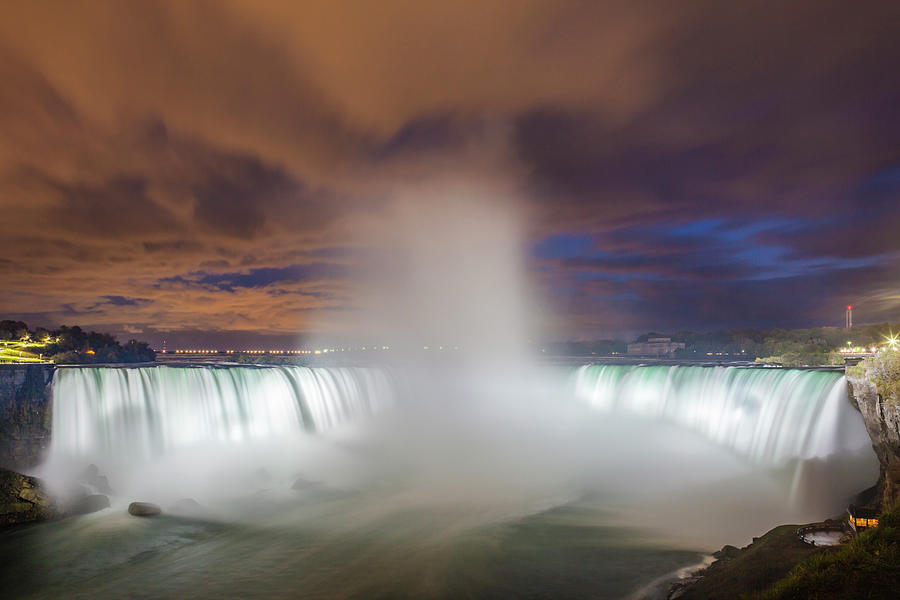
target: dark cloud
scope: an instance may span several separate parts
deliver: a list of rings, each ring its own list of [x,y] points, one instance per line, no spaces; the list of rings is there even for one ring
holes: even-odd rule
[[[347,276],[347,268],[341,265],[330,263],[310,263],[310,264],[273,268],[257,268],[244,272],[218,273],[209,273],[201,271],[191,273],[185,276],[176,276],[159,279],[158,286],[179,285],[196,286],[230,292],[234,292],[236,288],[258,288],[270,286],[278,283],[328,280],[339,279]]]
[[[811,259],[818,257],[839,257],[851,259],[864,259],[868,257],[880,257],[885,261],[895,261],[900,259],[900,190],[900,180],[892,190],[876,195],[861,193],[855,196],[858,200],[846,199],[845,203],[848,210],[826,219],[818,220],[814,219],[804,225],[764,233],[757,237],[758,243],[772,243],[779,240],[789,243],[793,256]]]
[[[107,295],[102,297],[105,301],[99,304],[108,304],[114,306],[138,306],[144,304],[149,304],[153,302],[151,299],[143,298],[130,298],[122,296],[117,296]]]
[[[124,237],[171,230],[176,224],[171,213],[148,196],[148,181],[138,178],[124,177],[114,179],[97,186],[83,185],[69,185],[58,182],[47,182],[61,200],[61,205],[57,211],[56,216],[62,228],[80,233],[98,235],[105,237]]]
[[[149,253],[166,252],[189,252],[191,253],[200,251],[204,249],[204,245],[200,242],[185,240],[176,240],[174,241],[158,241],[160,242],[147,241],[142,243],[143,248]]]
[[[404,124],[386,140],[372,149],[369,158],[376,160],[398,159],[418,154],[438,152],[450,152],[458,149],[463,145],[472,129],[478,129],[477,123],[465,123],[460,119],[451,114],[418,117]]]
[[[230,160],[225,168],[211,175],[208,180],[193,189],[196,200],[194,211],[195,221],[200,225],[236,237],[251,238],[261,231],[266,219],[265,205],[278,202],[279,198],[300,192],[300,185],[289,178],[283,171],[267,168],[257,160]]]

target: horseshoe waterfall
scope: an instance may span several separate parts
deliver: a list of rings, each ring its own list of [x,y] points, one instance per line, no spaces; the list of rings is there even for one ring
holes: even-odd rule
[[[99,453],[140,458],[159,456],[167,451],[198,444],[258,441],[303,432],[322,432],[373,413],[392,401],[393,390],[384,371],[365,368],[247,367],[160,367],[138,368],[68,368],[58,370],[54,384],[54,397],[52,453],[92,456]]]
[[[299,588],[307,597],[528,597],[546,580],[554,580],[553,597],[628,598],[727,543],[740,542],[782,523],[802,523],[837,513],[879,472],[862,420],[849,401],[841,372],[735,367],[590,365],[574,368],[511,361],[476,369],[441,361],[408,368],[219,365],[57,368],[52,387],[52,439],[47,460],[37,471],[61,498],[92,499],[110,507],[47,526],[24,530],[5,547],[20,572],[39,567],[46,573],[37,590],[45,597],[295,597]],[[131,502],[156,504],[163,514],[151,521],[128,516]],[[28,581],[16,579],[6,584],[13,592],[30,590]]]
[[[573,378],[576,396],[601,411],[617,411],[670,422],[694,431],[754,462],[775,464],[791,459],[824,458],[843,451],[858,451],[872,444],[857,411],[853,409],[848,398],[846,381],[842,374],[833,371],[728,367],[591,365],[579,368]]]

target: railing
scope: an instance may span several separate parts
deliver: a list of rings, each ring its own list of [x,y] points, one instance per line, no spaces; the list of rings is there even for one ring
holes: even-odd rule
[[[815,546],[815,542],[809,542],[804,538],[807,534],[815,532],[832,532],[851,533],[847,520],[825,524],[814,524],[805,526],[797,529],[796,533],[802,542]]]

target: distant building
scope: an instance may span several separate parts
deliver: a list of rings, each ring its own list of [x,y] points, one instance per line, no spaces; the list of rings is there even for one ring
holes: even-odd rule
[[[649,338],[647,342],[638,342],[627,345],[627,352],[630,355],[643,356],[655,356],[672,355],[676,350],[685,348],[685,343],[671,342],[671,338],[665,338],[658,337],[654,338]]]

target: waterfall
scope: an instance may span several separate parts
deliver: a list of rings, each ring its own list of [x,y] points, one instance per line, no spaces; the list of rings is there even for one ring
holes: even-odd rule
[[[578,368],[573,377],[574,391],[578,399],[600,410],[621,413],[670,422],[694,431],[756,463],[775,464],[792,459],[822,458],[846,450],[855,451],[869,446],[870,441],[860,418],[849,403],[844,376],[839,373],[828,371],[731,367],[590,365]]]
[[[57,371],[53,386],[53,415],[51,455],[84,456],[101,455],[137,458],[151,458],[175,449],[210,443],[232,443],[259,440],[303,432],[320,432],[372,413],[393,400],[393,388],[385,371],[369,368],[310,368],[295,366],[263,367],[181,367],[155,366],[138,368],[62,368]]]

